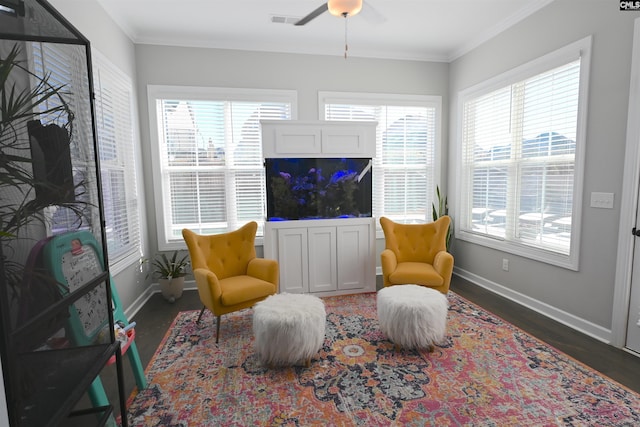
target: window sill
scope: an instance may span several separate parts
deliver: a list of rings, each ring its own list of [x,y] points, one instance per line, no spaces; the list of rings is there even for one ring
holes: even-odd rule
[[[110,266],[109,270],[111,275],[114,276],[122,272],[129,267],[140,262],[140,256],[138,252],[133,252],[127,255],[126,255],[114,262],[110,262]]]
[[[574,271],[579,271],[577,250],[572,248],[570,256],[521,244],[514,242],[505,241],[498,238],[491,238],[476,234],[463,231],[456,231],[455,236],[456,239],[504,252],[556,266]]]

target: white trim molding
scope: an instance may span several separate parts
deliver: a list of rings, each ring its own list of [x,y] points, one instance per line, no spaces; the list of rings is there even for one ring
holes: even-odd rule
[[[587,36],[535,59],[458,92],[456,101],[457,107],[456,139],[452,142],[452,149],[456,152],[455,169],[458,173],[455,182],[455,190],[456,200],[454,217],[459,219],[454,222],[456,239],[510,253],[575,271],[579,270],[581,228],[581,220],[583,213],[583,188],[585,165],[586,130],[588,113],[588,92],[590,79],[592,36]],[[463,141],[464,130],[465,104],[474,101],[478,98],[580,59],[579,78],[579,97],[577,101],[577,107],[573,187],[571,215],[571,235],[568,250],[555,248],[553,245],[519,241],[518,239],[478,232],[471,227],[471,208],[469,200],[465,199],[470,192],[470,178],[463,177],[470,169],[463,164],[465,140]]]
[[[625,345],[629,310],[634,252],[635,238],[631,233],[632,228],[636,226],[636,219],[638,207],[638,196],[640,176],[640,113],[640,18],[636,18],[635,22],[632,55],[629,105],[625,154],[622,193],[621,197],[618,244],[617,249],[616,275],[614,285],[614,293],[612,315],[612,345],[621,348]]]
[[[520,293],[468,271],[454,267],[454,274],[481,287],[534,311],[600,341],[609,344],[611,343],[611,331],[589,321],[559,309],[550,305]]]
[[[141,294],[124,312],[127,319],[133,318],[146,303],[150,299],[153,294],[160,293],[161,291],[158,283],[151,283]],[[197,290],[195,280],[189,280],[185,282],[185,286],[183,290],[186,291]]]

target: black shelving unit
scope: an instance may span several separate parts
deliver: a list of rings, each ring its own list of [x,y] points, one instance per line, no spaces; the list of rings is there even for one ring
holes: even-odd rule
[[[10,426],[104,425],[115,420],[114,405],[118,404],[122,427],[127,426],[120,344],[115,338],[99,169],[100,158],[96,135],[90,48],[88,40],[45,0],[0,0],[0,101],[0,175],[0,355]],[[43,249],[53,236],[79,231],[89,232],[99,245],[105,268],[70,285],[59,280],[45,268]],[[115,356],[119,400],[105,405],[92,405],[83,398],[109,359]],[[80,341],[72,330],[72,320],[80,330],[95,313],[96,317],[88,323],[101,325],[100,333]],[[89,304],[92,310],[80,321],[72,316]]]
[[[118,344],[104,345],[99,345],[47,351],[43,351],[20,354],[22,367],[32,376],[34,386],[29,396],[22,401],[21,424],[39,426],[50,424],[59,425],[69,414],[73,414],[73,403],[78,401],[92,381],[112,355],[116,352]],[[105,408],[97,407],[95,412],[103,412]]]

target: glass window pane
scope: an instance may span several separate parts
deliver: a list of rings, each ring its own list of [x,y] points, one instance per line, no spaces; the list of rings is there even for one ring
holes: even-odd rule
[[[373,195],[374,213],[376,217],[385,216],[397,222],[431,222],[431,205],[435,191],[436,136],[439,123],[436,122],[437,108],[430,106],[402,106],[402,96],[392,105],[373,103],[369,105],[361,103],[364,100],[356,97],[351,104],[325,103],[325,120],[337,120],[376,121],[378,125],[374,171]]]
[[[574,180],[580,70],[580,60],[575,60],[530,78],[464,101],[463,108],[463,172],[462,191],[466,194],[470,193],[460,224],[463,229],[491,237],[495,237],[567,255],[570,251]]]
[[[203,234],[219,233],[235,229],[249,221],[263,222],[265,211],[265,191],[260,120],[291,119],[291,102],[261,101],[258,94],[255,101],[240,101],[226,92],[222,99],[201,100],[157,98],[160,139],[160,167],[166,183],[162,195],[165,213],[166,228],[169,239],[181,239],[181,229],[188,228]],[[257,235],[262,236],[262,228]]]

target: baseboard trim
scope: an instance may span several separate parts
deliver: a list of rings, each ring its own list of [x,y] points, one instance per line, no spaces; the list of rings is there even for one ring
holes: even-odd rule
[[[141,294],[124,312],[127,319],[133,318],[137,313],[151,297],[154,294],[160,292],[159,283],[152,283]],[[194,280],[189,281],[185,281],[185,285],[184,290],[198,290]]]
[[[510,289],[497,283],[460,268],[454,266],[454,274],[459,277],[485,289],[541,314],[593,338],[611,345],[612,335],[612,331],[540,301]],[[157,283],[152,283],[131,305],[124,313],[130,319],[139,311],[153,294],[161,292]],[[194,280],[185,282],[185,290],[198,290]],[[382,275],[381,267],[376,267],[376,275]]]
[[[545,303],[510,289],[465,270],[454,266],[454,274],[474,284],[541,314],[593,338],[605,343],[611,345],[612,335],[612,331],[586,320]]]
[[[133,318],[137,312],[141,309],[151,296],[154,293],[152,289],[153,285],[148,286],[138,298],[130,305],[127,308],[124,312],[127,319]]]

